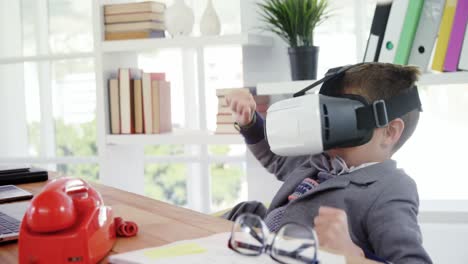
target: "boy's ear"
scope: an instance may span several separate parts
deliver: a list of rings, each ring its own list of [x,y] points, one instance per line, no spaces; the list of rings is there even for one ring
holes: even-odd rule
[[[389,123],[385,128],[384,136],[384,140],[385,144],[391,145],[392,147],[398,142],[405,127],[404,121],[400,118],[396,118],[390,122]]]

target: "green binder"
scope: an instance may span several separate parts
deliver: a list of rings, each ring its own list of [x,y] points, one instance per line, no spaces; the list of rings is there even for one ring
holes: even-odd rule
[[[409,3],[404,22],[402,31],[400,37],[394,61],[395,64],[400,64],[405,65],[407,64],[414,39],[418,25],[424,1],[425,0],[409,0]]]

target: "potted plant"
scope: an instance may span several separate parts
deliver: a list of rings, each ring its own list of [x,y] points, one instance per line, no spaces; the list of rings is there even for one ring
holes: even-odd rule
[[[260,14],[265,24],[263,28],[276,34],[289,44],[288,52],[290,60],[292,80],[311,80],[316,79],[319,47],[314,46],[313,37],[314,31],[316,27],[327,18],[328,12],[328,0],[266,0],[258,5],[260,8]]]

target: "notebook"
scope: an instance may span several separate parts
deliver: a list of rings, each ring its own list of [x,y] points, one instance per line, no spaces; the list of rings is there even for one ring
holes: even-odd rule
[[[37,168],[29,168],[25,169],[23,168],[19,169],[13,170],[15,169],[9,169],[0,171],[0,185],[18,184],[34,182],[44,181],[48,180],[48,172],[44,170]]]
[[[19,231],[22,219],[29,205],[29,202],[16,202],[14,203],[0,204],[0,242],[10,241],[17,240],[19,235]]]

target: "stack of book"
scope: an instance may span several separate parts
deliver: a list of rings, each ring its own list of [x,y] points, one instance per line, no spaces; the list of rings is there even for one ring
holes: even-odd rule
[[[118,77],[109,79],[109,106],[111,130],[111,134],[158,134],[172,131],[171,108],[171,94],[170,83],[166,81],[164,73],[144,73],[138,69],[133,69],[123,68],[118,70]]]
[[[164,14],[166,7],[164,3],[162,3],[151,1],[146,2],[130,3],[105,5],[104,8],[105,36],[105,40],[118,40],[131,39],[154,38],[161,38],[165,37]]]
[[[236,91],[243,91],[247,93],[250,92],[250,88],[228,88],[224,89],[216,89],[216,95],[218,98],[218,106],[217,121],[216,134],[238,134],[238,131],[234,127],[234,123],[235,121],[233,117],[232,112],[227,103],[225,96],[230,93]],[[256,102],[257,106],[256,110],[261,116],[265,118],[267,110],[269,106],[270,100],[270,96],[253,96]]]
[[[468,13],[468,0],[433,1],[414,0],[404,1],[382,2],[376,6],[370,34],[365,54],[364,61],[372,61],[387,62],[406,65],[406,64],[419,66],[424,71],[431,69],[437,71],[453,72],[460,70],[468,70],[468,33],[467,29]]]

